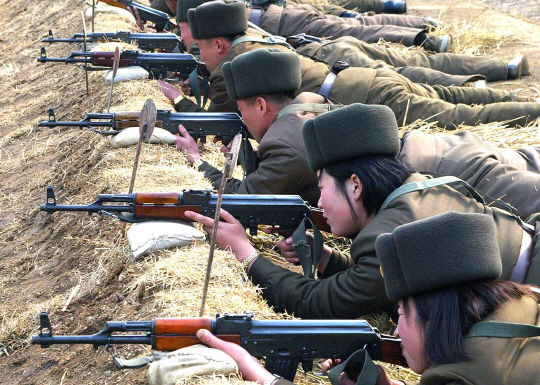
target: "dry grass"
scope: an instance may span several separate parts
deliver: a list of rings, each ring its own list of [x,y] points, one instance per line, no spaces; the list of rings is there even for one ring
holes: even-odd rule
[[[18,187],[14,180],[24,175],[25,184],[20,188],[3,189],[0,193],[0,206],[6,207],[21,202],[31,202],[28,209],[6,210],[0,216],[0,247],[6,247],[10,256],[22,256],[19,261],[9,264],[0,279],[0,292],[12,294],[17,291],[28,291],[21,302],[4,301],[0,308],[0,356],[26,346],[29,338],[36,330],[36,316],[40,310],[49,310],[59,316],[74,287],[79,289],[64,314],[72,314],[71,320],[88,308],[103,311],[102,317],[142,319],[164,316],[195,316],[198,312],[208,248],[205,243],[154,253],[135,263],[131,261],[129,247],[116,222],[108,218],[88,217],[82,214],[55,214],[50,218],[38,212],[36,195],[42,202],[46,185],[53,184],[59,204],[88,204],[100,193],[125,193],[128,189],[135,151],[135,147],[113,150],[106,138],[90,132],[71,129],[36,129],[35,123],[45,117],[45,106],[54,106],[59,119],[80,120],[86,112],[100,112],[106,109],[108,90],[101,73],[90,73],[90,97],[85,97],[83,72],[70,66],[48,67],[47,76],[40,66],[34,75],[37,37],[33,42],[6,42],[2,49],[25,54],[29,59],[25,62],[4,58],[0,64],[0,90],[9,92],[9,108],[0,109],[0,123],[14,127],[0,139],[0,176]],[[260,289],[250,284],[231,252],[219,251],[215,256],[206,313],[254,311],[258,318],[291,318],[285,314],[277,314],[261,299]],[[143,145],[135,191],[180,191],[186,188],[202,189],[211,186],[201,173],[188,166],[185,155],[170,146]],[[145,100],[151,97],[159,108],[172,108],[153,80],[139,80],[115,85],[112,111],[140,110]],[[490,124],[473,128],[461,127],[456,130],[469,129],[500,146],[515,148],[538,143],[538,125],[520,129],[507,129],[501,124]],[[471,24],[469,34],[478,37],[468,40],[459,36],[459,49],[480,52],[494,43],[496,32],[483,33],[480,28]],[[72,0],[59,0],[50,8],[31,7],[23,18],[35,23],[73,6]],[[96,20],[96,31],[137,30],[133,25],[114,15],[99,15]],[[285,264],[273,248],[278,239],[261,234],[251,241],[276,263]],[[226,377],[215,375],[185,381],[196,384],[246,384],[236,376]],[[69,27],[54,33],[64,37],[80,29],[80,15],[75,11],[64,18]],[[204,146],[203,158],[218,166],[224,164],[218,145],[208,144]],[[407,369],[384,365],[394,378],[414,381],[419,378]],[[393,326],[386,315],[374,315],[368,319],[383,331],[390,332]],[[443,131],[430,124],[419,122],[402,129],[418,129],[437,134]],[[348,250],[350,241],[328,236],[326,241],[339,250]],[[302,384],[328,383],[310,375],[296,378]],[[72,48],[51,46],[51,56],[65,56]],[[23,98],[31,83],[39,84],[41,90],[28,98]],[[70,258],[74,267],[57,272],[56,265]],[[61,332],[73,333],[77,326],[64,319]],[[24,245],[10,247],[15,237],[24,237],[29,241]],[[120,298],[119,303],[106,302],[111,291]],[[45,289],[34,289],[40,279],[52,287]],[[75,362],[75,368],[82,358],[69,356],[63,363]],[[6,33],[30,32],[26,26],[19,32],[12,25]],[[27,355],[40,354],[36,347],[30,347]],[[19,73],[27,74],[23,81],[15,79]],[[463,24],[456,24],[453,28],[465,28]],[[136,310],[126,314],[132,305]]]

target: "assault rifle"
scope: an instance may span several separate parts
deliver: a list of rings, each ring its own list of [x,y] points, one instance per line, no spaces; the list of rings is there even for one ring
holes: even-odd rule
[[[139,66],[150,72],[150,78],[165,78],[168,72],[174,72],[179,74],[180,78],[187,79],[194,71],[206,76],[210,75],[205,65],[190,54],[164,53],[147,53],[134,50],[125,50],[120,53],[119,67]],[[47,57],[45,47],[41,47],[41,55],[37,59],[40,63],[49,62],[62,62],[68,64],[82,63],[85,70],[101,70],[113,67],[114,56],[114,52],[110,51],[100,52],[72,52],[68,57],[62,58],[55,58]]]
[[[183,113],[171,112],[171,110],[157,110],[156,125],[154,126],[162,128],[174,134],[179,134],[178,127],[181,123],[196,141],[200,138],[203,144],[207,136],[217,136],[222,138],[223,143],[227,144],[240,132],[247,138],[248,131],[239,115],[235,113]],[[70,127],[92,127],[92,131],[96,132],[103,135],[116,135],[124,129],[130,127],[138,127],[140,112],[136,111],[119,112],[111,113],[88,113],[84,119],[79,121],[57,121],[55,115],[53,107],[48,110],[49,119],[38,124],[41,127],[50,127],[52,128],[61,126]],[[93,127],[109,127],[109,130],[98,130]]]
[[[44,43],[54,43],[61,42],[73,44],[93,43],[98,42],[120,41],[132,44],[136,44],[139,48],[145,51],[153,52],[158,49],[164,52],[183,53],[184,51],[182,42],[176,34],[172,33],[133,33],[128,31],[106,32],[95,32],[86,34],[86,41],[83,33],[76,33],[70,38],[55,38],[52,31],[49,29],[49,36],[41,41]]]
[[[110,5],[116,7],[124,9],[133,8],[137,8],[139,15],[144,24],[148,21],[155,23],[155,28],[158,33],[164,30],[170,31],[177,27],[177,25],[174,21],[170,19],[168,14],[164,12],[160,11],[136,2],[131,0],[101,0],[102,2]]]
[[[134,223],[149,220],[191,220],[185,216],[185,211],[193,211],[214,219],[217,195],[207,190],[185,190],[181,193],[170,192],[166,193],[101,194],[94,202],[88,205],[57,205],[53,187],[48,186],[46,193],[47,201],[39,209],[50,214],[59,211],[67,211],[86,212],[90,215],[95,214],[112,216],[122,221]],[[292,195],[257,195],[223,194],[222,208],[235,217],[245,228],[249,228],[251,235],[256,235],[258,225],[279,226],[279,231],[287,231],[296,229],[305,218],[310,218],[320,230],[330,232],[330,228],[326,222],[322,210],[309,207],[307,203],[298,196]]]
[[[55,344],[91,344],[96,349],[100,346],[105,346],[111,353],[116,364],[122,368],[126,367],[123,362],[115,357],[111,347],[116,344],[138,344],[151,345],[153,349],[160,351],[171,351],[200,343],[195,333],[200,329],[205,329],[222,339],[243,346],[252,356],[265,358],[265,366],[267,370],[293,382],[299,362],[305,372],[313,370],[313,360],[319,358],[345,359],[357,350],[365,349],[373,359],[400,365],[407,366],[406,361],[401,353],[400,340],[394,337],[381,334],[364,320],[253,320],[253,314],[237,315],[218,315],[214,318],[205,317],[195,318],[159,318],[149,321],[109,321],[101,332],[91,335],[69,336],[54,336],[48,314],[43,312],[40,316],[40,334],[32,337],[32,344],[40,344],[43,349]],[[116,335],[116,332],[143,332],[146,334],[130,335]],[[145,366],[140,364],[134,367]]]

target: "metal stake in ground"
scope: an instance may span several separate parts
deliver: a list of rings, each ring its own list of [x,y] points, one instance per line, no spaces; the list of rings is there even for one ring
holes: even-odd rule
[[[108,103],[107,112],[108,113],[110,112],[110,108],[112,99],[113,88],[114,84],[114,80],[118,70],[120,57],[119,58],[120,54],[118,46],[117,46],[115,50],[113,61],[113,66],[112,73],[111,84]]]
[[[132,175],[129,190],[130,195],[133,191],[136,175],[141,148],[143,140],[149,141],[153,133],[157,117],[157,110],[153,100],[147,98],[141,111],[139,122],[139,132],[140,134],[135,157]]]
[[[94,33],[94,28],[95,22],[94,24],[95,18],[95,0],[92,0],[92,33]]]
[[[201,308],[200,307],[199,317],[203,316],[207,295],[215,247],[215,241],[219,223],[222,199],[226,182],[232,177],[232,172],[236,166],[242,141],[242,134],[238,133],[233,139],[230,150],[227,154],[227,159],[218,193],[215,212],[214,223],[212,234],[206,273],[203,290]]]
[[[87,44],[86,46],[87,38],[87,32],[86,28],[84,12],[82,10],[81,12],[82,21],[83,29],[83,52],[87,52]],[[88,72],[85,68],[85,76],[86,92],[87,97],[89,94],[89,87]]]

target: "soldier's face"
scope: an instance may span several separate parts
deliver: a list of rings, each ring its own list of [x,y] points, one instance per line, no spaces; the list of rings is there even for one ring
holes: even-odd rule
[[[189,50],[194,41],[193,36],[192,38],[191,31],[189,25],[189,23],[185,22],[179,22],[179,25],[181,33],[181,37],[186,49]]]
[[[245,100],[237,100],[237,105],[244,122],[250,133],[257,142],[260,142],[268,130],[276,114],[268,113],[267,106],[263,98],[257,98],[257,100],[251,103]]]
[[[318,185],[321,193],[318,203],[318,207],[324,210],[324,217],[331,228],[331,232],[337,236],[351,236],[357,234],[364,226],[362,212],[358,207],[361,205],[355,197],[359,187],[355,187],[352,182],[347,181],[345,186],[349,199],[353,208],[357,214],[355,219],[351,211],[351,207],[342,192],[338,190],[338,187],[335,182],[334,178],[323,171],[318,171],[319,181]]]
[[[416,306],[414,300],[408,299],[408,311],[405,313],[402,299],[398,303],[398,314],[399,316],[397,328],[395,332],[395,336],[401,338],[402,354],[406,359],[410,369],[420,374],[426,370],[428,366],[425,362],[424,357],[424,352],[423,348],[424,342],[424,333],[419,324],[417,316]]]
[[[221,43],[219,43],[218,39],[195,39],[199,46],[201,59],[206,65],[207,69],[211,72],[213,72],[221,61],[224,56],[222,54],[223,48]]]

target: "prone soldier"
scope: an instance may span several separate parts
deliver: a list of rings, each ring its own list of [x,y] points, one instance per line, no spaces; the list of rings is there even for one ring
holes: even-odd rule
[[[301,91],[315,92],[343,104],[361,103],[372,104],[384,104],[392,108],[400,125],[410,123],[420,119],[437,122],[440,127],[453,128],[460,124],[474,125],[496,121],[510,121],[509,125],[524,125],[540,116],[540,103],[495,103],[499,101],[510,101],[513,97],[512,92],[464,87],[440,87],[436,90],[428,85],[416,85],[390,69],[374,69],[353,67],[332,69],[325,63],[299,55],[302,77]],[[189,25],[193,37],[198,43],[202,58],[211,73],[210,82],[214,92],[209,111],[237,111],[235,102],[228,97],[222,69],[222,64],[245,52],[261,48],[272,47],[286,51],[294,51],[287,43],[276,38],[247,28],[244,3],[226,2],[220,0],[203,4],[196,8],[188,10]],[[185,98],[176,101],[175,108],[179,111],[194,110],[194,103]],[[469,106],[466,104],[484,104],[494,103],[483,106]]]
[[[399,140],[393,134],[397,128],[395,118],[389,107],[356,104],[322,114],[304,124],[302,131],[311,170],[317,171],[321,196],[318,203],[334,235],[354,238],[348,255],[324,246],[321,260],[316,264],[319,279],[309,278],[274,264],[258,254],[249,242],[242,225],[226,212],[221,217],[227,222],[220,222],[216,240],[219,248],[231,247],[238,260],[243,263],[251,280],[263,288],[263,298],[278,310],[303,318],[356,318],[373,312],[386,311],[392,314],[395,303],[386,296],[375,241],[379,235],[391,232],[398,226],[452,211],[487,215],[494,224],[502,263],[501,279],[523,283],[538,284],[540,280],[540,244],[534,242],[540,232],[540,222],[525,224],[513,213],[489,206],[473,198],[466,197],[448,185],[445,179],[431,179],[413,171],[407,163],[397,158],[400,150]],[[277,245],[289,261],[298,262],[290,237]],[[213,223],[212,219],[187,211],[186,216],[204,224],[207,230],[211,230]]]

